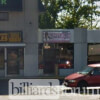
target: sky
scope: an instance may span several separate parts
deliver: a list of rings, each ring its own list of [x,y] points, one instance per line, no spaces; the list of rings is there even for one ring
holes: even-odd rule
[[[100,10],[100,1],[97,1],[96,4],[98,6],[98,10]],[[100,17],[96,17],[96,20],[99,21],[98,24],[99,27],[100,25]],[[95,22],[94,21],[94,23],[95,23]]]

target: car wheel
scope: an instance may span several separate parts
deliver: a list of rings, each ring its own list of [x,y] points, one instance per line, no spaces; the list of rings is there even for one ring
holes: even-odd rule
[[[86,87],[88,86],[87,82],[83,81],[79,82],[77,87],[79,87],[80,91],[84,91],[82,90],[86,91]]]

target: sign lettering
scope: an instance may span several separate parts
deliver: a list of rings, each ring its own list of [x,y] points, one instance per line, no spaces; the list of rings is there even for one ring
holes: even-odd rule
[[[9,42],[20,42],[21,40],[20,34],[19,33],[15,34],[11,33],[9,35]]]
[[[12,32],[4,33],[6,32],[2,33],[4,32],[0,32],[0,42],[22,42],[22,38],[21,34],[22,36],[21,32]]]
[[[71,32],[69,31],[60,31],[62,32],[58,31],[46,31],[48,32],[43,32],[43,38],[44,42],[57,43],[59,43],[70,42],[71,36]]]
[[[8,41],[8,34],[6,33],[1,33],[0,36],[0,42],[4,42]]]

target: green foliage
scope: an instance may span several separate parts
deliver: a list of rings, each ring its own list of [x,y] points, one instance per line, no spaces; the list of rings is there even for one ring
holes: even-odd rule
[[[46,10],[45,13],[41,14],[39,17],[39,27],[43,29],[45,28],[45,29],[49,28],[47,29],[55,28],[55,24],[58,17],[58,14],[60,10],[60,6],[58,2],[60,0],[42,0],[42,1],[44,5]]]
[[[100,11],[98,10],[94,0],[42,0],[43,3],[46,9],[45,13],[41,14],[39,18],[39,27],[43,29],[60,28],[72,29],[76,27],[91,29],[94,29],[99,28],[97,27],[98,23],[93,24],[94,21],[96,21],[95,16],[100,16]]]

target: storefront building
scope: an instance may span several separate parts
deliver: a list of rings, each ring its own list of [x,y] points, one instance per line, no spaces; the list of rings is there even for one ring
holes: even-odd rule
[[[38,69],[37,64],[38,66],[38,16],[39,12],[38,5],[38,0],[0,0],[0,77],[14,77],[25,76],[23,77],[30,76],[37,76],[38,74]]]
[[[74,29],[70,29],[72,30],[66,29],[51,29],[39,30],[39,48],[38,50],[39,54],[38,58],[39,62],[39,74],[45,76],[65,76],[70,74],[81,70],[89,64],[98,63],[100,63],[100,38],[99,40],[100,34],[100,30],[89,30],[76,28]]]
[[[39,74],[45,76],[65,76],[72,73],[82,69],[83,67],[87,65],[87,30],[85,29],[81,29],[75,28],[77,29],[68,29],[62,30],[64,29],[46,30],[39,30],[39,48],[38,46],[39,53],[39,57],[38,55],[39,61]]]
[[[25,77],[35,77],[54,76],[52,77],[59,76],[65,76],[77,71],[81,70],[85,66],[87,66],[87,64],[100,62],[100,38],[99,40],[100,35],[100,31],[98,30],[92,31],[94,30],[81,29],[77,28],[73,29],[51,29],[38,30],[38,18],[39,12],[41,8],[39,4],[38,0],[0,0],[0,78],[8,77],[9,78],[20,77],[24,78]]]

